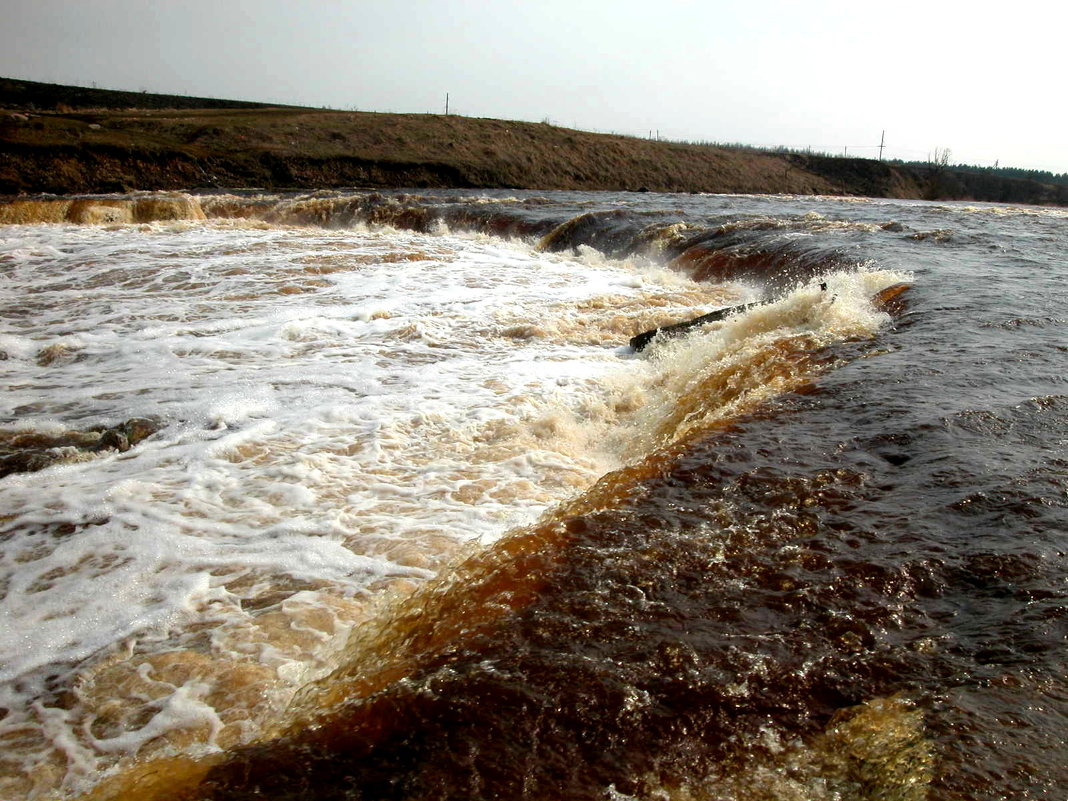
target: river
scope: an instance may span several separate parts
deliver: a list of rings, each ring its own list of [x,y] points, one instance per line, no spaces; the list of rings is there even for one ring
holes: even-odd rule
[[[4,797],[370,799],[1061,799],[1068,790],[1068,395],[1066,391],[1068,211],[1047,208],[846,198],[534,192],[151,195],[13,200],[0,207],[0,661],[0,792]],[[630,336],[720,308],[746,308],[635,353]]]

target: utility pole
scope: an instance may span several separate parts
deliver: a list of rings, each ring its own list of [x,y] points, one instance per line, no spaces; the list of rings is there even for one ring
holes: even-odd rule
[[[881,139],[879,147],[879,160],[882,161],[883,159],[883,152],[885,144],[885,130],[883,130]]]
[[[447,91],[445,98],[445,113],[446,117],[449,113],[449,94]]]

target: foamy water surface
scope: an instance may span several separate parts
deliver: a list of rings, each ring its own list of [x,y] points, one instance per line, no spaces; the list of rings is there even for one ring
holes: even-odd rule
[[[334,230],[241,220],[199,220],[114,225],[12,225],[0,227],[0,376],[0,419],[5,430],[56,433],[149,418],[160,430],[130,450],[77,454],[46,470],[0,478],[0,616],[11,623],[0,630],[0,791],[34,798],[81,791],[131,760],[178,753],[195,755],[271,737],[285,721],[287,704],[302,687],[334,670],[351,631],[461,558],[538,519],[606,475],[801,386],[821,370],[804,356],[839,341],[870,338],[890,320],[869,298],[908,273],[869,268],[861,257],[797,283],[773,302],[638,358],[626,345],[628,337],[662,322],[761,297],[764,289],[744,282],[696,282],[639,253],[605,255],[585,246],[549,253],[533,240],[353,227]],[[880,232],[874,223],[832,225],[819,216],[783,224],[785,247],[819,232]]]
[[[203,223],[106,227],[10,226],[0,232],[5,315],[0,335],[5,386],[0,414],[15,429],[58,431],[144,417],[159,421],[162,430],[137,448],[5,478],[0,488],[3,528],[3,617],[12,623],[0,632],[0,704],[9,711],[0,732],[39,745],[11,755],[45,787],[59,774],[86,775],[103,755],[130,753],[179,729],[212,747],[244,739],[303,682],[329,664],[329,655],[376,596],[426,578],[466,542],[488,542],[578,491],[619,462],[620,454],[603,436],[605,422],[630,402],[611,382],[635,367],[620,357],[620,341],[598,342],[637,299],[663,304],[725,297],[725,293],[631,266],[574,260],[479,238]],[[553,331],[576,326],[587,332],[575,342]],[[48,688],[60,686],[67,699],[57,703]]]

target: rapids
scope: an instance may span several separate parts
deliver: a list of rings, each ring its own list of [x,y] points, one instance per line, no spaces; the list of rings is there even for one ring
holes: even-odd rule
[[[1059,799],[1068,785],[1065,587],[1068,510],[1068,404],[1063,386],[1068,214],[1049,209],[848,199],[458,191],[436,193],[178,194],[12,200],[0,206],[0,453],[22,467],[0,479],[0,795],[30,798],[798,798]],[[753,306],[636,354],[626,343],[639,332],[743,303]],[[120,447],[114,433],[138,419],[150,427]]]

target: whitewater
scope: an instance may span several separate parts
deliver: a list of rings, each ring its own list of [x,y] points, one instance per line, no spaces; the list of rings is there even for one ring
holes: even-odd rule
[[[0,215],[0,430],[0,616],[0,787],[5,797],[284,798],[489,797],[873,797],[1052,798],[1065,776],[1043,765],[1064,746],[1061,607],[1066,483],[1056,452],[1064,440],[1062,315],[1047,304],[1065,288],[1055,262],[1068,218],[1054,210],[835,199],[452,192],[446,194],[175,195],[11,201]],[[1045,710],[1020,749],[1001,749],[1015,784],[998,787],[963,766],[998,749],[1002,700],[968,698],[968,732],[944,708],[953,692],[1002,681]],[[633,334],[714,309],[761,303],[640,355],[626,344]],[[1048,627],[1039,646],[1012,628],[1010,602],[1041,612]],[[899,544],[889,546],[884,472],[923,470],[892,495]],[[978,619],[998,620],[1012,655],[994,657]],[[915,448],[935,418],[950,422],[936,449]],[[133,420],[150,432],[135,442],[102,438]],[[938,497],[966,474],[996,484]],[[898,754],[896,766],[878,765],[872,739]],[[971,545],[952,534],[957,513],[974,528]],[[903,283],[910,287],[892,307],[872,299]],[[1005,520],[1041,521],[1040,533],[1024,535]],[[551,667],[530,667],[525,655],[545,647]],[[788,622],[820,643],[817,647],[779,631]],[[486,689],[484,671],[524,698]],[[977,437],[994,450],[973,470]],[[1022,588],[981,597],[990,581]],[[357,747],[331,733],[365,730]],[[1010,506],[976,517],[992,496]],[[569,670],[577,697],[558,695]],[[999,479],[998,459],[1022,466]],[[949,614],[959,587],[971,601]]]

